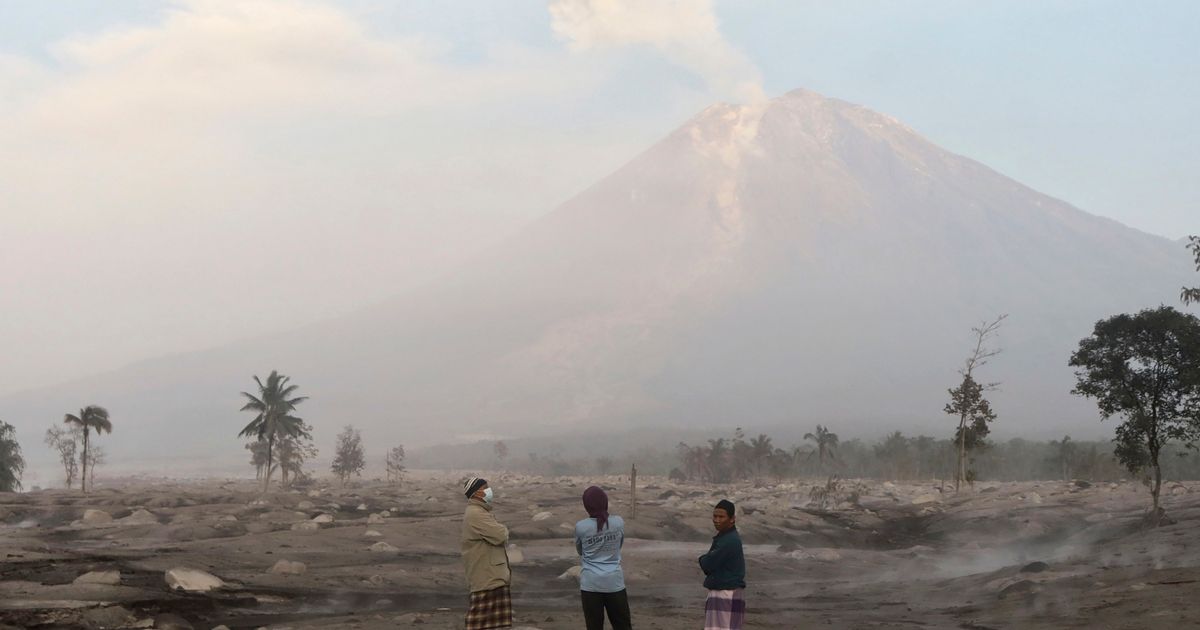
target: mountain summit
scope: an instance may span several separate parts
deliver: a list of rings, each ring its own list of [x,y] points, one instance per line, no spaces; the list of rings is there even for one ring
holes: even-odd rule
[[[426,443],[468,434],[516,435],[576,427],[832,425],[849,434],[905,430],[953,432],[941,409],[970,343],[970,327],[1001,313],[1011,314],[999,337],[1004,351],[981,378],[1004,383],[994,399],[998,432],[1097,434],[1101,429],[1093,407],[1070,396],[1069,350],[1104,316],[1173,301],[1179,286],[1193,280],[1187,254],[1178,244],[1083,212],[931,143],[892,117],[799,89],[758,106],[714,105],[618,170],[443,281],[341,319],[217,350],[154,360],[80,382],[0,399],[0,413],[29,437],[68,410],[93,402],[109,407],[119,431],[110,442],[112,454],[144,452],[149,444],[178,443],[198,425],[206,434],[177,448],[191,454],[229,452],[241,423],[236,393],[250,385],[250,376],[280,369],[313,398],[302,410],[326,443],[341,425],[352,422],[379,444]]]

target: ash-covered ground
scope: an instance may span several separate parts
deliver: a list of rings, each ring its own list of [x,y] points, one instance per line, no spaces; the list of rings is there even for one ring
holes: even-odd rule
[[[1068,482],[982,483],[957,495],[935,483],[844,482],[824,506],[813,498],[818,482],[714,486],[641,478],[636,518],[629,518],[627,478],[542,478],[493,472],[497,516],[511,530],[516,627],[551,629],[582,628],[577,582],[569,571],[577,562],[571,538],[574,522],[585,516],[579,499],[586,485],[602,485],[612,497],[612,512],[627,517],[624,565],[636,628],[669,630],[702,628],[704,593],[696,560],[711,540],[711,504],[725,496],[735,501],[747,555],[749,628],[1200,628],[1200,484],[1168,484],[1163,492],[1170,523],[1155,529],[1143,525],[1149,494],[1141,484]],[[264,497],[254,481],[140,482],[100,488],[89,496],[63,490],[0,495],[0,626],[34,628],[460,628],[467,596],[458,554],[463,502],[456,473],[416,473],[401,485],[374,483],[273,491]],[[172,590],[167,580],[193,587],[215,585],[209,592]]]

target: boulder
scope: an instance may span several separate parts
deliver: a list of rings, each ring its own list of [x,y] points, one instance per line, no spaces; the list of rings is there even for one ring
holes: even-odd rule
[[[932,493],[927,493],[915,497],[911,502],[912,505],[922,505],[937,502],[941,499],[938,496]]]
[[[578,579],[580,578],[582,567],[578,565],[569,568],[565,572],[558,576],[559,580]]]
[[[224,587],[224,583],[220,578],[201,570],[183,567],[178,567],[168,570],[165,574],[165,580],[169,588],[173,590],[181,590],[193,592],[204,592]]]
[[[364,533],[364,537],[373,538],[379,538],[383,536],[381,533],[375,530],[368,530]]]
[[[533,516],[532,520],[536,522],[545,520],[550,518],[554,515],[552,513],[547,511],[543,511],[538,513]]]
[[[301,575],[305,573],[307,569],[306,565],[302,562],[281,559],[275,563],[273,567],[269,570],[270,573],[284,575]]]
[[[159,524],[158,518],[152,513],[144,509],[137,509],[128,516],[117,520],[119,523],[127,525],[140,525]]]
[[[312,522],[320,524],[325,523],[334,523],[334,517],[330,514],[324,513],[318,515],[312,519]]]
[[[374,552],[384,553],[399,552],[398,548],[386,542],[381,541],[374,544],[369,547],[369,551]]]
[[[113,520],[110,514],[104,511],[95,509],[87,509],[84,512],[80,520],[84,524],[98,524],[109,523]]]
[[[171,613],[164,613],[157,615],[154,619],[154,628],[160,630],[194,630],[194,626],[181,616]]]
[[[380,514],[372,514],[368,516],[367,521],[368,524],[381,524],[385,521],[385,517]]]
[[[362,503],[358,505],[357,510],[360,511],[366,511],[369,509],[367,504],[363,503]]]
[[[507,548],[507,554],[510,564],[518,564],[523,562],[524,560],[523,552],[514,544],[510,544]]]
[[[84,584],[111,585],[110,586],[119,585],[121,581],[120,572],[116,570],[108,571],[94,571],[82,574],[73,580],[73,584],[79,585]]]
[[[1035,582],[1028,580],[1019,580],[1001,589],[998,596],[1001,600],[1011,596],[1026,595],[1035,592],[1037,586]]]
[[[296,523],[291,526],[291,531],[315,531],[320,529],[320,523],[312,521],[306,521],[302,522]]]
[[[1030,492],[1023,497],[1027,502],[1035,504],[1042,504],[1043,500],[1040,494],[1036,492]]]
[[[305,500],[298,503],[295,509],[302,510],[311,510],[315,508],[315,504],[310,501]]]

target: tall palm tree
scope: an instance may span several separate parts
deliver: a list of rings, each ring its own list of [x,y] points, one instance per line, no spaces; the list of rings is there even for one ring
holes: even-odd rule
[[[268,491],[273,467],[273,447],[277,438],[293,438],[310,437],[302,419],[291,415],[298,404],[308,399],[307,397],[290,397],[299,386],[289,384],[290,378],[273,370],[264,383],[259,377],[253,376],[258,388],[258,396],[245,392],[240,393],[248,400],[241,410],[257,412],[256,417],[239,433],[239,437],[253,437],[267,442],[267,465],[263,491]]]
[[[68,414],[64,415],[64,423],[80,427],[83,433],[82,474],[80,478],[82,490],[86,493],[88,485],[89,439],[90,430],[94,429],[98,435],[105,432],[112,433],[112,424],[109,418],[109,413],[105,408],[95,405],[89,405],[81,410],[78,415]]]
[[[816,425],[816,433],[806,433],[803,439],[812,441],[816,443],[819,463],[823,470],[827,456],[831,461],[834,457],[833,451],[838,444],[839,437],[821,425]]]

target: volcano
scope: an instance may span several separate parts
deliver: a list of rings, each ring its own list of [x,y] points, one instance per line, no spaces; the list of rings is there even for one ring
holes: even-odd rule
[[[179,456],[230,452],[237,430],[250,419],[237,411],[251,376],[279,369],[312,398],[301,410],[326,443],[343,424],[354,423],[376,445],[431,443],[471,435],[527,435],[554,430],[830,424],[844,434],[878,434],[895,429],[953,434],[942,408],[971,343],[970,327],[1007,312],[998,343],[1004,352],[983,369],[980,379],[1003,384],[993,396],[997,434],[1096,436],[1103,431],[1093,405],[1072,398],[1068,354],[1098,318],[1175,301],[1180,285],[1196,283],[1186,252],[1179,244],[1082,211],[936,146],[895,119],[856,105],[799,89],[760,105],[713,105],[624,166],[506,241],[429,286],[400,294],[350,316],[203,352],[163,357],[71,383],[0,399],[0,416],[16,424],[26,440],[67,412],[93,402],[110,408],[117,432],[105,440],[112,456],[153,453],[164,445]]]

